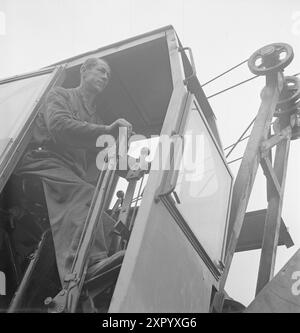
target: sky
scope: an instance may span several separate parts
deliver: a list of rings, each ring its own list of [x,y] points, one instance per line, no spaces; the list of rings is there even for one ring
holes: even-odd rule
[[[171,24],[175,29],[183,45],[192,47],[199,83],[204,83],[229,68],[249,58],[253,52],[265,45],[276,42],[285,42],[293,47],[295,55],[293,62],[286,68],[285,75],[290,75],[300,72],[300,0],[209,0],[29,0],[0,0],[0,79],[34,70],[61,60]],[[264,78],[258,78],[237,88],[209,99],[217,120],[217,125],[224,148],[233,143],[256,115],[260,104],[259,94],[264,84]],[[276,262],[276,273],[300,247],[300,212],[297,206],[300,195],[300,140],[291,143],[282,216],[295,243],[292,248],[279,247]],[[254,298],[260,250],[235,254],[226,287],[230,296],[246,305]],[[253,75],[245,64],[228,74],[203,88],[207,96],[248,78]],[[259,170],[247,211],[266,208],[265,181],[261,171]],[[245,145],[243,144],[231,155],[232,159],[242,156]],[[239,162],[230,164],[233,175],[238,171]]]

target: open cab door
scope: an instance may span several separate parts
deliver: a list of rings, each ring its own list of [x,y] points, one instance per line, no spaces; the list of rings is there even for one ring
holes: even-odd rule
[[[127,248],[125,257],[108,312],[209,312],[212,295],[218,288],[219,277],[222,273],[229,208],[230,204],[233,178],[228,168],[221,148],[212,113],[195,74],[193,64],[189,62],[174,31],[170,29],[166,34],[166,39],[170,68],[170,78],[173,88],[160,134],[159,144],[151,165],[151,169]]]

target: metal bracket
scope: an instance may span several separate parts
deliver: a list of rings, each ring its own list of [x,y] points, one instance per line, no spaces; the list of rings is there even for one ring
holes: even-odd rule
[[[273,187],[280,198],[282,197],[282,190],[277,178],[277,177],[270,161],[268,157],[265,157],[261,159],[260,163],[265,175],[267,179]]]
[[[66,308],[67,294],[67,290],[64,289],[60,291],[58,295],[55,296],[55,298],[49,297],[45,299],[44,303],[48,308],[48,313],[60,313],[64,312]]]
[[[192,74],[186,78],[184,80],[184,85],[187,85],[188,82],[191,78],[196,76],[196,69],[195,65],[192,51],[190,47],[179,47],[178,51],[180,52],[184,52],[186,50],[189,52],[190,60],[192,68]]]
[[[263,159],[267,155],[270,149],[285,139],[289,139],[290,138],[292,134],[292,130],[291,126],[288,126],[276,134],[274,135],[269,139],[262,142],[261,147],[261,152]]]

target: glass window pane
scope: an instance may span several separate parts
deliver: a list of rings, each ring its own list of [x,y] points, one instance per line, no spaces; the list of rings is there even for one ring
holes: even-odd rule
[[[53,73],[49,73],[24,79],[21,79],[0,85],[0,157],[1,157],[9,142],[15,139],[21,127],[24,123],[32,110],[32,108],[41,91],[44,89],[46,84],[48,84],[48,78]]]
[[[201,244],[212,260],[222,260],[222,252],[226,227],[228,209],[232,183],[232,178],[197,108],[196,104],[192,103],[192,108],[189,113],[184,132],[184,151],[176,187],[175,190],[179,197],[181,203],[176,206]]]

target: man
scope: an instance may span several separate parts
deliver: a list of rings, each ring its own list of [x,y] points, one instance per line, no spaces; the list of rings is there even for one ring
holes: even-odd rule
[[[94,186],[85,181],[87,166],[87,153],[89,149],[95,149],[97,139],[100,135],[115,133],[119,127],[127,127],[130,132],[132,125],[124,119],[119,119],[109,125],[104,125],[101,119],[101,110],[96,110],[95,99],[107,86],[111,71],[107,62],[97,58],[88,58],[80,68],[81,82],[77,88],[65,89],[61,87],[56,87],[48,94],[44,110],[38,116],[29,151],[24,156],[18,169],[18,174],[32,174],[40,177],[43,185],[53,237],[59,274],[62,281],[71,268],[94,191]],[[87,272],[93,275],[97,270],[95,265],[107,257],[108,246],[103,223],[101,220],[91,255],[94,266]]]

